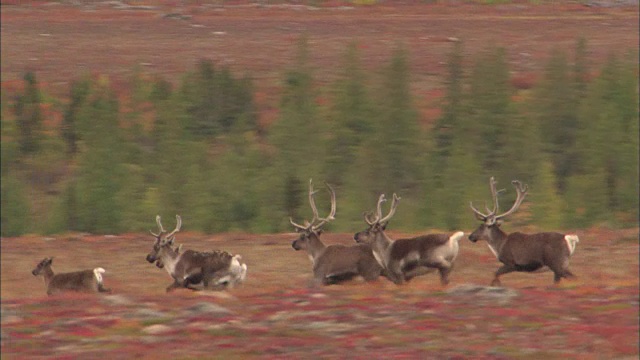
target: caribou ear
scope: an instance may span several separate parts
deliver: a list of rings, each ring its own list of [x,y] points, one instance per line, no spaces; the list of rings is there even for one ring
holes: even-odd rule
[[[503,220],[499,219],[500,220],[496,220],[494,224],[495,225],[499,227],[501,224],[502,226]]]
[[[320,229],[316,231],[316,233],[318,236],[322,234],[324,230],[322,229]]]
[[[384,223],[381,227],[383,231],[387,229],[386,228],[388,224],[388,222]]]

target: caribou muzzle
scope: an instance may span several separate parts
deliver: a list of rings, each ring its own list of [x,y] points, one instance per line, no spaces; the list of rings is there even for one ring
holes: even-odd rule
[[[299,244],[299,240],[296,240],[292,242],[292,248],[296,250],[297,251],[302,249],[301,245]]]
[[[148,254],[146,257],[146,261],[149,261],[147,262],[152,263],[156,261],[157,260],[157,256],[154,254]]]
[[[367,231],[362,231],[355,233],[353,237],[356,243],[367,243],[367,241],[369,237]]]

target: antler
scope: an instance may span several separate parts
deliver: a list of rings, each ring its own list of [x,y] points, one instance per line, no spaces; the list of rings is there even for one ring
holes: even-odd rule
[[[484,214],[478,210],[473,206],[472,202],[470,202],[470,206],[475,215],[478,220],[484,221],[494,215],[498,208],[498,201],[497,196],[498,192],[496,190],[496,182],[494,177],[490,177],[490,181],[489,179],[491,193],[494,206],[493,210],[489,210],[485,203],[485,207],[488,212],[487,214]]]
[[[325,184],[329,190],[331,195],[331,207],[330,212],[328,216],[324,218],[319,218],[317,219],[321,221],[316,224],[311,226],[314,231],[319,229],[327,223],[327,222],[336,219],[334,218],[336,211],[336,197],[334,189],[327,183],[325,181]],[[316,208],[314,212],[317,217],[317,210]],[[314,209],[315,207],[315,202],[314,204]]]
[[[390,220],[390,219],[395,213],[400,199],[394,192],[392,202],[390,210],[388,214],[383,218],[378,221],[380,223],[384,223]]]
[[[528,189],[528,185],[524,184],[517,180],[512,180],[512,184],[516,189],[517,193],[517,197],[511,209],[504,213],[495,217],[496,220],[500,219],[509,215],[516,211],[519,207],[523,201],[526,196]]]
[[[371,220],[368,215],[370,214],[364,213],[364,217],[365,221],[370,226],[372,226],[379,221],[382,216],[381,204],[386,201],[384,193],[383,195],[382,193],[379,197],[377,204],[375,213],[375,217]]]
[[[158,234],[156,234],[150,230],[150,232],[154,237],[159,238],[161,235],[166,233],[166,231],[163,226],[161,222],[161,218],[159,214],[156,217],[156,222],[160,231]],[[182,221],[180,216],[176,214],[177,223],[176,228],[170,233],[165,236],[165,238],[170,238],[175,235],[178,231],[180,231]]]
[[[161,219],[160,215],[157,215],[156,218],[156,222],[160,231],[158,234],[153,233],[150,229],[150,232],[153,236],[157,238],[158,237],[162,234],[166,232],[163,227],[161,223]]]
[[[180,232],[182,222],[181,217],[178,215],[176,215],[177,225],[176,223],[176,228],[170,233],[166,236],[166,238],[170,238],[174,236],[179,230]]]
[[[328,188],[331,194],[331,208],[330,212],[328,216],[324,218],[319,217],[317,208],[315,202],[314,196],[317,191],[313,191],[312,179],[310,179],[309,184],[309,200],[311,208],[312,208],[313,216],[312,220],[310,222],[305,220],[305,226],[301,225],[294,222],[290,216],[290,223],[295,227],[300,230],[307,231],[314,231],[320,228],[329,221],[334,219],[336,211],[336,198],[334,189],[330,185],[326,183],[325,184]]]
[[[511,209],[500,215],[495,215],[499,208],[498,199],[498,194],[504,190],[496,190],[496,182],[493,176],[490,179],[490,188],[492,196],[493,205],[493,210],[489,210],[485,204],[485,207],[489,213],[484,214],[475,208],[470,201],[470,206],[477,219],[483,221],[491,220],[490,222],[492,223],[511,214],[516,211],[523,201],[526,195],[528,189],[527,185],[523,185],[519,180],[513,180],[512,183],[516,189],[517,193],[517,198]]]
[[[366,212],[364,215],[365,222],[370,226],[372,226],[377,223],[383,223],[388,221],[395,213],[400,198],[394,193],[392,202],[390,210],[388,214],[383,218],[382,215],[382,208],[381,210],[382,203],[386,201],[385,195],[381,194],[379,197],[376,208],[376,214],[372,220]]]
[[[309,200],[313,213],[313,218],[311,222],[309,222],[305,220],[305,226],[295,223],[291,217],[290,218],[290,223],[295,227],[298,229],[303,231],[310,230],[312,226],[313,222],[315,222],[318,217],[318,214],[317,209],[315,205],[314,197],[313,197],[315,193],[313,190],[312,179],[310,179],[309,184]]]

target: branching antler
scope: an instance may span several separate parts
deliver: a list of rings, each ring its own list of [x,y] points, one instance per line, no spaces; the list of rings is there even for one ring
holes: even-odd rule
[[[496,190],[496,182],[493,176],[490,179],[490,188],[492,196],[493,206],[493,210],[489,210],[485,204],[488,213],[484,214],[475,208],[470,201],[470,206],[477,219],[492,225],[496,221],[511,214],[517,210],[523,201],[528,191],[528,187],[517,180],[513,180],[512,183],[516,189],[517,193],[517,197],[511,209],[500,215],[496,215],[499,207],[498,198],[498,194],[505,189]]]
[[[181,219],[182,218],[178,215],[176,215],[176,219],[177,223],[176,224],[176,228],[170,233],[166,236],[166,238],[170,238],[174,236],[176,233],[180,231],[182,222]]]
[[[158,234],[156,234],[150,230],[150,232],[153,236],[157,238],[164,233],[165,233],[165,231],[161,223],[161,219],[160,215],[157,215],[156,218],[156,222],[160,231]]]
[[[511,209],[504,213],[496,216],[496,220],[503,218],[511,214],[517,210],[520,206],[526,196],[528,189],[528,185],[524,184],[517,180],[512,180],[512,184],[516,189],[517,193],[517,197]]]
[[[309,185],[309,200],[311,208],[313,213],[313,217],[311,221],[305,221],[305,225],[301,225],[294,222],[290,216],[290,222],[293,226],[299,230],[304,231],[317,231],[328,222],[335,219],[334,218],[336,211],[336,197],[334,189],[330,185],[326,183],[325,184],[329,190],[331,195],[331,208],[330,212],[328,216],[324,218],[319,217],[317,208],[315,202],[314,196],[317,191],[314,191],[312,181],[310,178]]]
[[[394,192],[392,202],[390,210],[388,214],[383,218],[379,220],[379,223],[385,223],[389,221],[391,217],[395,214],[395,213],[400,199]]]
[[[164,229],[162,224],[160,215],[156,215],[156,222],[160,231],[158,234],[156,234],[150,230],[150,232],[154,237],[158,238],[162,235],[166,233],[166,230]],[[176,227],[173,231],[165,236],[165,239],[169,239],[175,235],[178,231],[180,231],[182,221],[180,216],[176,215],[177,222]]]
[[[370,226],[377,224],[381,224],[386,222],[390,220],[390,218],[394,215],[400,199],[394,192],[391,207],[388,214],[383,218],[382,215],[382,208],[381,210],[382,203],[386,201],[385,194],[380,194],[377,204],[375,217],[372,220],[368,214],[364,214],[364,218],[366,223]]]

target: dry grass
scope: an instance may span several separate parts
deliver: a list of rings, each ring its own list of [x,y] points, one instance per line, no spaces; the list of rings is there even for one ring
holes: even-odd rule
[[[463,240],[459,258],[448,288],[440,287],[437,275],[425,275],[402,287],[383,280],[369,284],[357,281],[340,286],[309,288],[311,272],[306,254],[294,251],[290,245],[293,234],[266,235],[226,234],[211,236],[189,233],[181,234],[178,239],[187,248],[206,250],[221,248],[242,254],[249,267],[249,276],[244,286],[222,293],[179,290],[166,295],[164,288],[171,282],[168,274],[143,260],[153,241],[148,235],[134,234],[110,237],[99,236],[27,237],[2,239],[2,357],[11,359],[35,356],[63,356],[94,358],[110,354],[118,358],[150,357],[159,358],[187,358],[207,356],[213,352],[225,357],[304,358],[311,356],[323,358],[365,358],[373,351],[383,357],[419,358],[428,355],[437,357],[512,358],[632,358],[638,356],[638,230],[614,231],[594,229],[580,232],[581,241],[570,266],[579,279],[552,286],[552,273],[507,275],[502,279],[505,289],[491,297],[461,290],[466,284],[486,285],[499,264],[484,246]],[[46,297],[42,280],[31,275],[30,270],[44,256],[54,256],[54,271],[68,271],[99,266],[106,268],[105,284],[113,289],[114,296],[69,295]],[[326,234],[326,243],[349,243],[351,234]],[[216,306],[212,312],[206,306]]]

